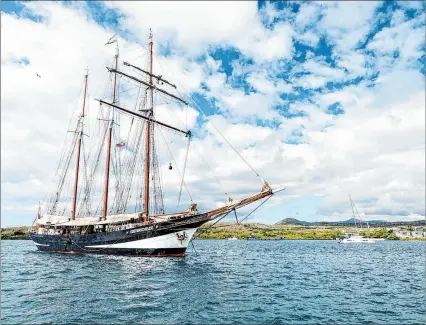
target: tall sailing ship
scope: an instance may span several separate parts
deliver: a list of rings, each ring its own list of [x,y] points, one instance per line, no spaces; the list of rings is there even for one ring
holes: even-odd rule
[[[86,134],[88,73],[84,79],[84,93],[81,113],[78,117],[77,126],[71,132],[72,138],[68,147],[64,146],[57,173],[57,181],[39,209],[36,219],[29,231],[29,235],[39,250],[46,252],[108,254],[148,256],[183,256],[195,233],[204,224],[213,220],[217,222],[233,212],[237,218],[236,210],[262,199],[262,204],[276,192],[261,177],[262,185],[260,192],[238,200],[234,200],[227,196],[227,202],[220,207],[205,211],[199,210],[188,190],[190,201],[187,210],[171,213],[165,213],[164,202],[164,194],[160,177],[158,146],[158,132],[169,131],[185,136],[188,142],[183,170],[178,170],[181,178],[179,202],[183,187],[187,190],[184,178],[190,143],[192,136],[191,130],[186,130],[167,124],[156,119],[154,100],[157,96],[184,105],[189,105],[184,99],[172,93],[176,86],[153,72],[153,40],[150,32],[147,67],[142,68],[124,61],[122,66],[133,71],[137,77],[119,69],[119,56],[118,45],[112,68],[107,68],[111,77],[112,99],[96,99],[100,104],[99,130],[95,136],[96,141],[89,153],[85,150]],[[124,107],[118,102],[117,77],[133,83],[138,89],[136,104],[133,109]],[[126,117],[128,126],[127,139],[120,141],[118,129]],[[101,157],[105,159],[104,176],[101,171],[102,161]],[[115,179],[115,186],[111,189],[110,179]],[[97,178],[101,179],[101,186],[95,182]],[[107,44],[118,42],[112,38]],[[237,154],[247,163],[242,156]]]

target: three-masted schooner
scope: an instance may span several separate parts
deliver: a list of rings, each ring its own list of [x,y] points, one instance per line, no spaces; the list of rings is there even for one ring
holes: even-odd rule
[[[84,119],[86,115],[88,73],[84,79],[84,93],[82,111],[75,128],[69,151],[61,155],[59,179],[57,186],[50,193],[41,213],[40,208],[36,219],[29,231],[29,235],[40,251],[63,253],[87,253],[150,256],[183,256],[197,229],[204,224],[213,220],[219,221],[230,213],[249,204],[264,198],[268,199],[274,192],[265,180],[260,192],[239,200],[232,200],[229,196],[227,203],[220,207],[206,211],[200,211],[192,198],[189,208],[184,211],[166,214],[164,210],[163,194],[158,174],[159,165],[154,129],[159,128],[182,134],[188,139],[188,149],[192,134],[190,130],[183,130],[155,119],[154,108],[154,93],[187,105],[185,100],[157,86],[162,84],[177,89],[174,85],[160,76],[153,73],[153,41],[150,33],[148,70],[124,61],[124,66],[131,68],[142,76],[136,77],[118,69],[119,51],[114,57],[114,67],[108,69],[113,79],[112,101],[99,99],[100,107],[109,111],[99,119],[105,124],[98,136],[99,144],[86,156],[84,152]],[[127,109],[117,103],[117,76],[130,80],[146,91],[144,100],[133,109]],[[103,178],[102,206],[93,211],[91,204],[95,199],[96,186],[93,179],[98,175],[103,150],[105,153],[105,174]],[[113,145],[113,129],[121,115],[131,118],[128,140]],[[111,163],[115,151],[125,147],[130,143],[133,145],[119,167]],[[137,194],[133,214],[128,211],[132,188],[135,181]],[[114,199],[109,198],[111,168],[116,175]],[[73,179],[72,195],[63,194],[66,179]],[[68,198],[71,203],[71,216],[63,206]],[[76,163],[74,176],[68,172],[74,158]],[[84,186],[79,186],[79,177],[84,179]],[[142,168],[141,177],[137,177],[136,171]],[[181,190],[184,183],[182,174]]]

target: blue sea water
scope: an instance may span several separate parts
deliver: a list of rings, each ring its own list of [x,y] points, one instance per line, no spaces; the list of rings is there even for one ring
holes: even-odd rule
[[[1,280],[1,324],[53,323],[96,324],[229,324],[233,323],[256,324],[425,324],[425,242],[387,241],[370,244],[339,244],[334,241],[226,241],[202,240],[194,241],[197,255],[191,247],[184,258],[152,258],[91,255],[63,255],[38,252],[31,241],[2,241],[1,246],[2,275]]]

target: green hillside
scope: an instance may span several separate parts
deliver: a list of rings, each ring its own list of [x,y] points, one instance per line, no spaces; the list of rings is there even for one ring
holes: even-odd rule
[[[21,227],[15,227],[5,228],[1,228],[1,239],[29,239],[28,236],[28,228],[27,226],[23,226]]]

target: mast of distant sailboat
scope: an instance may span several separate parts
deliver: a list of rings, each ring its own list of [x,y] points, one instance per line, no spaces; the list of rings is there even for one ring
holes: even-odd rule
[[[361,219],[354,203],[351,198],[351,196],[349,193],[349,199],[350,201],[353,214],[354,224],[355,222],[355,227],[357,227],[356,220],[356,215],[357,214],[358,215],[360,226],[361,224]],[[366,219],[367,227],[368,229],[369,227],[369,225],[367,220]],[[355,210],[356,212],[357,213],[355,215]]]

